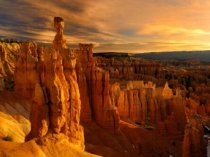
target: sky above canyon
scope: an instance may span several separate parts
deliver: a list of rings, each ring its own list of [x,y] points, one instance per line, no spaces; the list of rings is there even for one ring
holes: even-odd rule
[[[55,33],[53,26],[53,16],[60,16],[64,18],[65,22],[65,26],[64,33],[68,43],[74,45],[78,43],[92,43],[95,45],[94,52],[101,52],[111,51],[120,52],[137,52],[160,51],[193,50],[203,50],[210,49],[210,0],[0,0],[0,37],[4,36],[10,38],[30,40],[52,43]]]

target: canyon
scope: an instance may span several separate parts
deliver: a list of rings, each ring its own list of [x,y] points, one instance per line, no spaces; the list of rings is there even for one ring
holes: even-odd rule
[[[78,48],[69,48],[64,35],[64,19],[60,17],[54,17],[54,24],[56,34],[51,47],[33,42],[0,42],[0,139],[0,156],[12,157],[17,156],[41,157],[62,156],[95,156],[116,157],[120,156],[158,157],[178,156],[187,157],[205,157],[207,144],[204,140],[204,126],[210,126],[210,79],[209,66],[197,67],[193,65],[183,65],[178,62],[162,62],[154,60],[149,60],[129,55],[122,56],[98,54],[93,53],[94,44],[78,44]]]

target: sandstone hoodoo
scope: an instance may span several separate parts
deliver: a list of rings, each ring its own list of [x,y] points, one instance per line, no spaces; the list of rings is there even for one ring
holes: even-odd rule
[[[205,70],[206,64],[198,69],[193,65],[183,66],[181,61],[175,62],[166,62],[142,59],[132,54],[93,54],[93,44],[78,44],[78,48],[69,47],[64,35],[65,25],[63,17],[54,17],[55,36],[51,46],[33,42],[0,42],[0,139],[0,156],[20,156],[39,157],[44,156],[48,157],[71,156],[95,156],[95,154],[107,157],[123,156],[148,157],[156,156],[166,157],[170,156],[197,157],[205,157],[207,142],[203,137],[205,133],[203,126],[210,126],[209,80],[210,72]],[[195,71],[199,73],[200,77],[193,76]]]
[[[49,132],[51,131],[54,133],[62,133],[66,134],[69,138],[70,142],[74,143],[84,149],[84,140],[83,129],[80,125],[80,117],[81,103],[79,90],[75,68],[76,65],[75,50],[69,49],[66,45],[63,35],[64,23],[63,19],[59,17],[54,17],[54,24],[56,31],[56,35],[54,40],[52,49],[42,51],[39,55],[44,55],[38,57],[43,59],[40,63],[40,68],[36,71],[39,79],[37,83],[40,84],[41,89],[40,92],[40,97],[42,97],[44,102],[43,101],[42,105],[47,105],[49,109],[49,118],[47,115],[42,119],[37,120],[34,114],[34,120],[41,122],[40,127],[35,131],[39,131],[45,128],[47,124],[49,127]],[[31,118],[35,112],[31,112]],[[41,116],[37,116],[37,118],[41,118]],[[45,109],[45,114],[48,113]],[[37,103],[36,105],[32,105],[38,107]],[[35,109],[41,111],[43,110]],[[33,127],[33,120],[32,125]]]

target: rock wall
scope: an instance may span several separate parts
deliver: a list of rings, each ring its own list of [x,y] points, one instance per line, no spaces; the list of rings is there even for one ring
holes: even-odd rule
[[[85,122],[90,122],[88,121],[94,120],[102,127],[110,130],[115,131],[119,129],[119,116],[118,112],[114,106],[115,106],[111,100],[111,94],[115,91],[111,90],[110,81],[110,77],[109,72],[107,72],[95,66],[95,62],[93,58],[93,50],[92,52],[93,45],[91,44],[79,44],[79,49],[77,54],[78,56],[78,64],[77,68],[78,82],[80,90],[82,106],[81,113],[81,120]]]
[[[158,124],[160,132],[166,132],[170,134],[177,133],[180,131],[184,132],[184,127],[186,123],[185,115],[184,110],[185,102],[181,95],[173,95],[172,90],[168,87],[167,82],[164,88],[159,88],[161,87],[156,88],[154,84],[151,82],[146,83],[145,85],[143,81],[136,81],[132,82],[128,82],[126,89],[121,89],[119,97],[117,104],[118,109],[121,119],[126,121],[130,120],[139,124],[143,124],[147,123]]]
[[[81,121],[85,122],[89,122],[92,120],[93,116],[93,114],[91,102],[92,98],[91,97],[92,93],[91,89],[93,88],[91,86],[92,72],[95,67],[92,55],[93,51],[92,53],[93,45],[91,44],[79,44],[79,49],[77,52],[77,59],[78,57],[76,69],[77,74],[77,78],[80,92],[81,98],[81,106],[82,104],[81,111]]]

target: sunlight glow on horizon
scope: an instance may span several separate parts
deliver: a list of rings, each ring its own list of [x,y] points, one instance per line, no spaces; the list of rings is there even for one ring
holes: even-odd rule
[[[143,1],[135,0],[110,0],[100,1],[92,0],[88,1],[76,0],[71,0],[70,4],[68,0],[63,0],[59,2],[56,0],[46,0],[45,6],[41,0],[32,1],[22,0],[14,0],[15,2],[11,3],[10,1],[0,1],[0,37],[4,36],[9,38],[34,40],[51,43],[54,37],[53,18],[55,16],[62,16],[65,21],[65,28],[64,33],[68,44],[87,43],[92,43],[95,45],[94,52],[103,52],[107,51],[124,52],[149,52],[172,51],[197,50],[206,50],[210,49],[210,0],[141,0]]]

